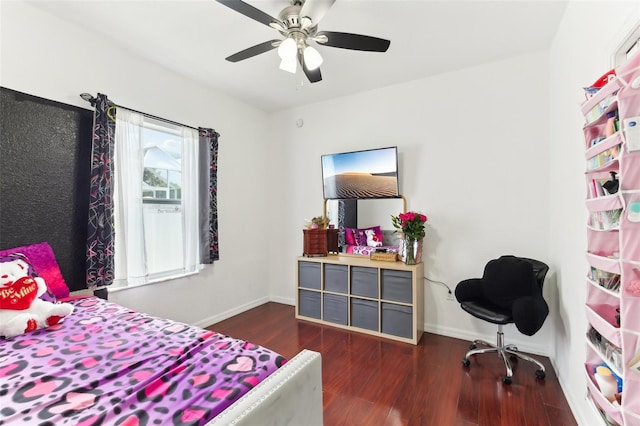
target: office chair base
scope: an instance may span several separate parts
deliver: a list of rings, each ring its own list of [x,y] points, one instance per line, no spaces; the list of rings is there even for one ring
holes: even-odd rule
[[[519,358],[534,363],[538,368],[535,373],[538,379],[544,379],[546,375],[544,365],[537,360],[529,356],[519,352],[516,346],[512,344],[504,345],[504,335],[502,331],[502,325],[499,325],[499,329],[497,335],[497,344],[494,345],[483,340],[474,340],[470,346],[462,362],[463,366],[468,367],[470,364],[469,356],[484,353],[496,352],[503,361],[506,369],[506,374],[502,379],[505,384],[512,384],[513,370],[509,358]],[[478,348],[479,345],[486,346],[483,348]]]

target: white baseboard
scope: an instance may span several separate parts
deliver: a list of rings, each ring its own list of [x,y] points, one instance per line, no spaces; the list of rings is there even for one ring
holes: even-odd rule
[[[288,305],[295,306],[295,299],[270,296],[269,301]]]
[[[424,332],[428,332],[449,337],[465,340],[470,342],[474,340],[479,339],[495,344],[497,338],[496,333],[490,334],[478,334],[476,331],[472,332],[466,330],[454,328],[438,326],[437,324],[425,324]],[[505,338],[506,342],[505,343],[516,345],[520,351],[533,354],[549,357],[548,349],[535,345],[531,345],[531,343],[524,340],[512,339]]]
[[[226,311],[203,319],[193,324],[198,327],[204,328],[216,323],[222,321],[256,307],[268,302],[270,298],[264,297],[242,305],[233,308]]]
[[[281,303],[293,306],[295,305],[295,299],[276,297],[264,297],[247,303],[245,304],[215,315],[208,317],[193,324],[198,327],[204,328],[216,323],[227,319],[263,304],[269,302]]]
[[[594,411],[585,414],[581,408],[583,405],[577,399],[580,393],[573,388],[569,389],[566,385],[568,383],[561,369],[559,369],[555,361],[555,359],[550,357],[551,362],[566,400],[574,417],[579,425],[594,423],[601,418],[595,407],[587,401],[586,402]],[[587,387],[586,380],[582,389],[582,399],[587,400],[586,392]],[[600,425],[605,425],[604,420],[597,424]]]

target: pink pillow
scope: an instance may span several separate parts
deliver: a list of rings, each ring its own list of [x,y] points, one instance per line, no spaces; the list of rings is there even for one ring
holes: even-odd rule
[[[354,234],[355,229],[346,227],[344,228],[345,240],[346,244],[350,246],[356,245],[356,242]]]
[[[28,259],[28,263],[32,266],[38,276],[42,277],[45,281],[49,290],[58,299],[69,296],[69,290],[60,270],[51,246],[45,242],[13,248],[0,251],[0,257],[7,256],[11,254],[18,253],[22,254]]]

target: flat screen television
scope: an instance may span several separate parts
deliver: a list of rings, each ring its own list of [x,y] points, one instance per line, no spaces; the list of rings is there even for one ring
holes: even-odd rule
[[[382,148],[324,155],[321,156],[324,199],[362,199],[399,197],[397,147]]]

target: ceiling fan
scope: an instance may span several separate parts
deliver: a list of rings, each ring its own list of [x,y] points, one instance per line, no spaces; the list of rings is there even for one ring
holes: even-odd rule
[[[322,58],[318,51],[312,46],[311,42],[326,46],[355,50],[377,52],[386,52],[390,44],[389,40],[358,34],[328,31],[318,31],[317,25],[336,0],[291,0],[291,5],[283,9],[279,14],[277,19],[241,0],[215,0],[220,3],[244,15],[276,30],[281,34],[284,38],[270,40],[248,48],[234,54],[225,59],[231,62],[238,62],[272,50],[278,47],[278,53],[281,59],[280,69],[290,72],[295,74],[298,62],[310,83],[320,82],[322,78],[319,66],[322,62]]]

